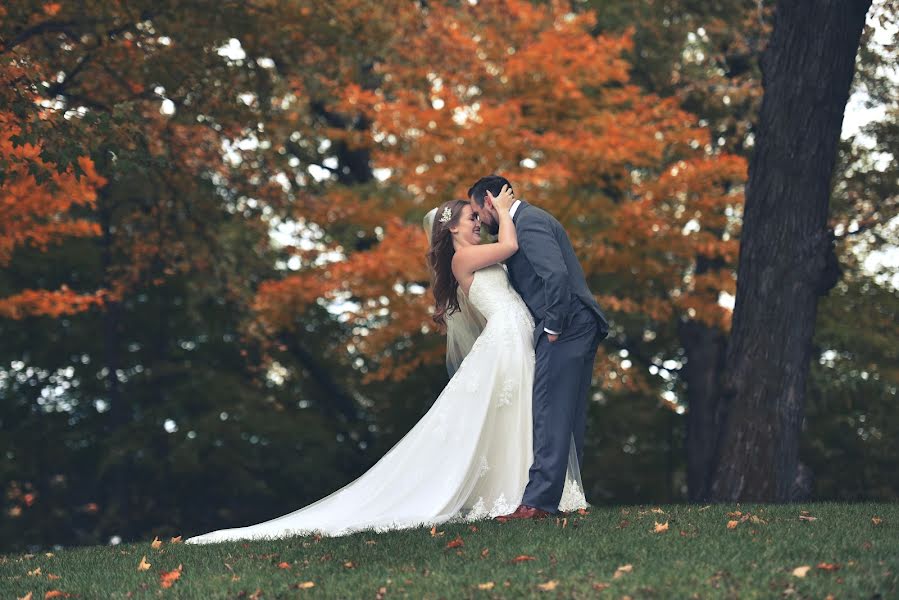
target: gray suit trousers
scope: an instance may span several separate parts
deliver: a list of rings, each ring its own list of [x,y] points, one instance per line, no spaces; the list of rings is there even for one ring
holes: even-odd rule
[[[579,300],[573,297],[571,321],[556,342],[550,342],[545,334],[539,336],[535,349],[536,359],[533,392],[533,462],[529,472],[529,482],[525,490],[521,503],[553,513],[557,513],[564,486],[571,440],[573,435],[579,465],[582,463],[587,403],[595,356],[601,339],[599,323],[594,313]]]

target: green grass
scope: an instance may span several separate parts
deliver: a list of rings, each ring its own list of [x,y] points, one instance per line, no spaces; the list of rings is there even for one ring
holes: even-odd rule
[[[152,549],[149,542],[100,547],[80,547],[47,554],[0,556],[0,598],[22,597],[31,591],[35,600],[54,588],[82,599],[163,597],[180,598],[301,598],[307,596],[353,598],[398,597],[421,598],[573,597],[586,598],[827,598],[899,598],[899,504],[810,503],[799,505],[661,505],[662,513],[652,511],[653,506],[593,507],[587,515],[571,515],[565,523],[554,519],[502,524],[486,521],[471,525],[457,524],[438,528],[444,535],[432,536],[428,528],[383,534],[363,533],[341,538],[296,538],[270,542],[236,542],[208,545],[171,544],[166,539],[160,549]],[[168,590],[160,586],[160,574],[180,566],[183,574]],[[728,530],[729,513],[736,510],[759,517],[764,523],[749,519]],[[811,566],[804,578],[793,575],[795,567]],[[146,571],[136,570],[143,555],[152,566]],[[653,533],[655,522],[668,523],[668,531]],[[631,571],[614,578],[617,568],[630,564]],[[463,541],[462,547],[446,548],[459,535]],[[837,570],[817,568],[820,563],[835,563]],[[800,510],[806,510],[815,520],[800,520]],[[556,581],[555,589],[543,590],[538,586]],[[534,560],[513,561],[519,555],[532,556]],[[478,585],[493,583],[492,590],[478,589]],[[315,585],[304,589],[298,585],[306,581]],[[40,566],[40,575],[28,575]]]

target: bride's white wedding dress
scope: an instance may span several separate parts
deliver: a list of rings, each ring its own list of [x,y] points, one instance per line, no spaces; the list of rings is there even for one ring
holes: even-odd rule
[[[185,543],[205,543],[249,539],[270,539],[317,533],[331,537],[367,529],[379,531],[437,524],[449,521],[471,521],[509,513],[518,506],[525,488],[532,459],[532,386],[535,362],[533,344],[534,320],[522,299],[511,286],[504,265],[494,264],[476,272],[467,297],[487,320],[485,328],[429,411],[396,445],[362,476],[317,502],[283,516],[251,526],[219,530],[187,539]],[[573,447],[560,508],[565,511],[588,507],[580,483],[580,475]]]

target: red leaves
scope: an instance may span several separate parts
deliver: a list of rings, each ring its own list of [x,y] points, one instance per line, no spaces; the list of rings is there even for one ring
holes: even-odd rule
[[[463,540],[461,536],[457,536],[456,538],[450,541],[446,544],[446,548],[448,549],[462,547],[464,544]]]

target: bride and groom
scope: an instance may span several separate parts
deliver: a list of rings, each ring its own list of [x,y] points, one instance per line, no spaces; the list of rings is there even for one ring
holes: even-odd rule
[[[608,334],[608,323],[588,287],[568,237],[558,221],[542,209],[516,198],[507,179],[493,175],[479,179],[468,191],[468,200],[452,200],[429,212],[424,221],[430,244],[427,256],[433,279],[434,319],[447,329],[447,365],[452,377],[429,410],[403,438],[362,476],[322,499],[286,515],[251,526],[219,530],[186,539],[186,543],[206,543],[244,539],[272,539],[313,533],[334,536],[365,530],[379,531],[489,518],[500,520],[537,518],[587,507],[580,476],[588,394],[597,346]],[[496,243],[481,244],[480,227],[499,237]]]

